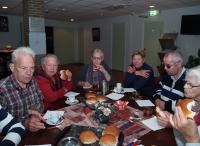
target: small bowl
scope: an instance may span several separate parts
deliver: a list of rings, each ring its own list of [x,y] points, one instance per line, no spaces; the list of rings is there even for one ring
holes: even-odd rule
[[[81,144],[79,139],[75,137],[66,137],[62,138],[58,143],[57,146],[82,146],[82,144]]]

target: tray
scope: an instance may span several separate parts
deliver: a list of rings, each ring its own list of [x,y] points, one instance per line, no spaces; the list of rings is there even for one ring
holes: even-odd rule
[[[99,138],[101,137],[103,129],[101,128],[88,127],[84,126],[74,125],[70,125],[72,126],[67,127],[64,129],[63,130],[60,135],[58,135],[57,139],[56,137],[56,141],[54,145],[55,146],[57,146],[58,143],[62,138],[67,137],[75,137],[79,138],[80,133],[84,130],[87,130],[88,129],[93,131],[97,136]],[[124,138],[124,136],[122,132],[121,131],[119,138],[118,137],[118,142],[117,146],[122,146]],[[95,142],[97,143],[91,144],[82,144],[82,146],[99,146],[99,141]]]

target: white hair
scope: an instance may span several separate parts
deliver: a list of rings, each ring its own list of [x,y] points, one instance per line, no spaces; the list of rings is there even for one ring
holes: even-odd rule
[[[170,50],[166,51],[166,52],[164,56],[164,58],[167,58],[168,56],[172,56],[172,59],[173,63],[178,63],[178,62],[182,64],[183,66],[184,64],[183,57],[180,51],[176,50]]]
[[[92,50],[91,54],[92,56],[96,53],[99,53],[101,56],[103,60],[104,58],[104,54],[102,50],[98,48],[94,48],[96,49]]]
[[[194,67],[190,69],[186,72],[186,76],[189,76],[196,77],[198,84],[200,84],[200,65],[195,67]]]
[[[35,58],[35,52],[29,47],[20,47],[16,49],[12,54],[12,58],[11,59],[12,63],[15,63],[17,59],[18,56],[22,54],[23,55],[29,55],[33,57],[34,60]]]
[[[47,64],[47,59],[50,58],[54,58],[57,62],[59,65],[59,60],[57,56],[54,54],[47,54],[46,56],[41,59],[41,65],[43,66]]]

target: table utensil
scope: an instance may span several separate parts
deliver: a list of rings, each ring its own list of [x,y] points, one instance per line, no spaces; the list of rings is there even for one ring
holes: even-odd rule
[[[59,141],[57,146],[82,146],[82,145],[79,139],[75,137],[65,137],[63,138]]]

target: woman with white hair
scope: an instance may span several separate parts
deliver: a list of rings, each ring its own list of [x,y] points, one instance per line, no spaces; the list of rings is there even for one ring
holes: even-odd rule
[[[186,117],[183,112],[181,107],[177,106],[176,106],[174,115],[167,113],[169,112],[163,111],[164,116],[158,118],[158,122],[162,125],[165,126],[172,126],[174,129],[174,133],[176,141],[178,146],[185,146],[183,145],[190,146],[200,146],[200,135],[199,137],[200,129],[200,66],[198,66],[188,70],[186,73],[184,89],[184,94],[186,98],[189,98],[194,100],[194,105],[193,105],[191,110],[196,113],[193,119],[189,118]]]
[[[62,79],[62,78],[58,72],[58,66],[59,62],[57,56],[53,54],[47,54],[41,61],[42,69],[37,70],[35,74],[35,77],[38,84],[44,96],[44,100],[43,98],[44,104],[44,108],[47,109],[52,105],[54,104],[54,102],[62,98],[64,98],[64,94],[69,91],[73,88],[72,79],[72,73],[68,70],[64,70],[66,74],[66,79]]]

